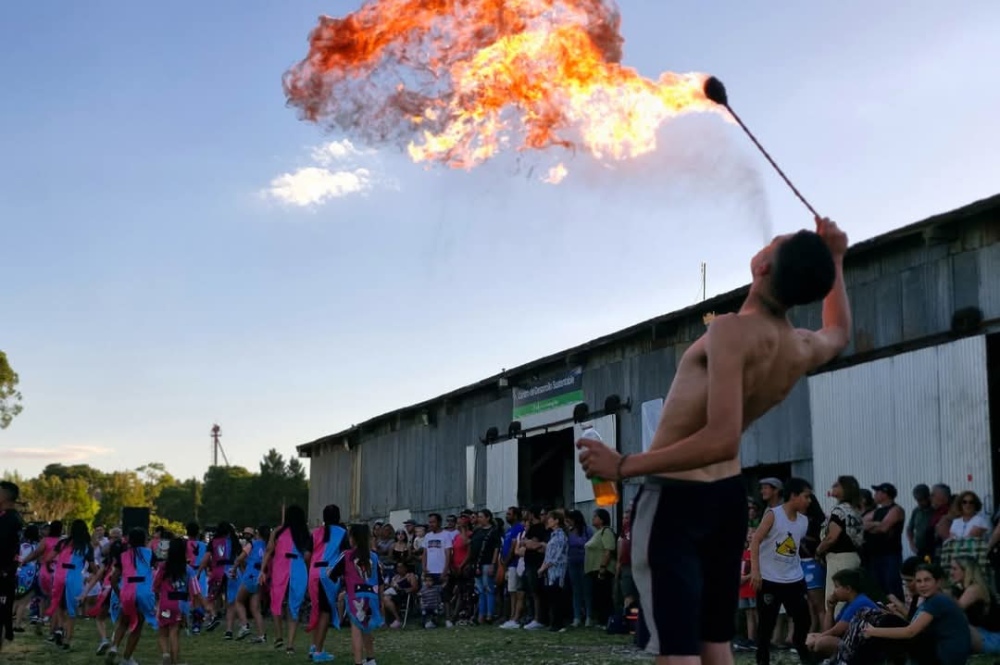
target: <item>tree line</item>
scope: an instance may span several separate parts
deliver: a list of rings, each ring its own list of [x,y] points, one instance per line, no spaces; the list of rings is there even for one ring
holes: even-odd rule
[[[22,500],[26,502],[24,513],[27,520],[41,521],[82,519],[91,526],[102,525],[109,527],[120,524],[123,507],[149,507],[151,514],[151,527],[160,525],[179,532],[187,522],[196,521],[203,525],[212,525],[228,520],[239,527],[278,524],[281,519],[282,506],[296,504],[306,507],[308,499],[308,484],[305,468],[296,456],[286,459],[274,448],[261,459],[257,473],[240,466],[211,466],[202,478],[176,479],[161,463],[153,462],[132,470],[105,472],[86,464],[66,465],[56,463],[47,465],[36,478],[24,478],[15,473],[5,473],[4,478],[19,483]]]

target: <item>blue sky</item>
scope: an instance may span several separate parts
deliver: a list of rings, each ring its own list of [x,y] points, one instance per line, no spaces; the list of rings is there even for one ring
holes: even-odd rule
[[[577,156],[564,183],[546,186],[507,156],[469,173],[426,168],[387,148],[317,164],[316,150],[342,138],[301,122],[285,105],[280,75],[307,52],[306,36],[320,13],[342,14],[359,3],[255,0],[149,6],[123,2],[5,3],[0,10],[0,237],[4,282],[0,295],[0,345],[21,375],[26,410],[1,437],[0,467],[33,475],[50,461],[87,462],[104,469],[129,468],[156,459],[180,476],[202,475],[209,461],[209,427],[218,420],[230,461],[253,468],[270,446],[291,454],[294,445],[689,303],[699,297],[699,262],[708,262],[708,295],[737,287],[748,280],[748,261],[766,234],[809,226],[812,220],[736,129],[713,117],[689,117],[664,128],[657,154],[606,171]],[[763,3],[621,0],[626,62],[652,78],[664,70],[713,72],[726,82],[733,105],[820,211],[837,219],[856,241],[998,192],[1000,89],[991,85],[1000,56],[1000,4],[984,1],[873,6],[869,3]],[[368,190],[302,207],[262,195],[279,177],[308,167],[368,173]]]

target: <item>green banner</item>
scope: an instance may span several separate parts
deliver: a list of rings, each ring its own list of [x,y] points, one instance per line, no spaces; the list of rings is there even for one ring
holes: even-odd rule
[[[582,383],[582,367],[577,367],[565,373],[548,377],[532,383],[513,388],[513,416],[515,420],[561,407],[574,405],[584,401],[584,395]]]

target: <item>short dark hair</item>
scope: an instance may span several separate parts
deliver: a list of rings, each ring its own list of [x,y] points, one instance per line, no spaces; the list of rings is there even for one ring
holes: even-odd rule
[[[485,508],[480,511],[480,514],[487,518],[485,519],[491,520],[493,519],[493,515],[491,511]]]
[[[7,496],[9,501],[13,502],[17,502],[20,494],[18,485],[13,482],[4,480],[6,481],[0,481],[0,488]]]
[[[832,254],[824,239],[815,232],[801,230],[787,239],[778,247],[774,257],[772,273],[772,286],[775,298],[784,306],[790,308],[795,306],[808,304],[823,299],[831,290],[835,280],[836,271]]]
[[[839,571],[832,576],[832,580],[836,585],[853,589],[856,593],[861,593],[863,589],[863,581],[862,572],[858,569],[844,569]]]
[[[792,477],[784,485],[783,495],[787,497],[790,497],[794,495],[800,495],[807,491],[811,491],[813,488],[809,482],[801,478]]]
[[[516,521],[520,521],[522,515],[520,507],[516,506],[511,506],[507,509],[512,515]]]
[[[428,514],[428,521],[433,518],[436,518],[439,524],[443,522],[443,521],[442,517],[440,513],[433,512]]]
[[[912,577],[914,576],[918,568],[924,561],[920,557],[913,556],[904,560],[901,566],[901,576]]]

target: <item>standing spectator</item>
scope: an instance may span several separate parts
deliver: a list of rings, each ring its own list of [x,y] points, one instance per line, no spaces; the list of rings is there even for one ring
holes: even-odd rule
[[[568,541],[565,529],[565,518],[563,512],[559,510],[548,511],[547,518],[547,527],[550,533],[549,540],[546,546],[543,564],[539,569],[539,575],[543,577],[549,616],[549,629],[554,632],[565,632],[564,621],[564,597],[566,574],[568,562]]]
[[[568,554],[568,573],[571,589],[572,597],[571,601],[572,605],[573,627],[578,627],[593,616],[592,603],[585,585],[585,546],[591,535],[583,514],[578,510],[572,510],[567,514]]]
[[[16,503],[19,497],[19,487],[10,481],[1,481],[0,486],[0,651],[4,640],[12,641],[14,636],[13,627],[13,611],[15,596],[19,549],[23,523],[20,515],[16,508]]]
[[[780,505],[782,498],[783,483],[777,478],[770,477],[762,479],[759,483],[759,488],[761,499],[764,505],[764,510]]]
[[[638,591],[633,578],[631,566],[631,514],[628,510],[623,517],[622,531],[618,539],[617,560],[614,589],[614,595],[615,603],[614,614],[623,618],[630,606],[638,602]]]
[[[549,537],[548,531],[542,521],[541,517],[542,509],[533,506],[528,512],[529,523],[526,534],[526,540],[523,544],[525,551],[523,559],[525,564],[525,571],[524,575],[528,593],[531,597],[533,605],[532,613],[533,619],[524,627],[528,630],[535,630],[546,627],[543,621],[545,617],[542,594],[543,590],[539,576],[539,570],[543,563],[545,547]]]
[[[524,532],[521,509],[516,506],[511,506],[507,510],[505,518],[509,527],[503,539],[500,556],[500,560],[504,569],[504,582],[506,583],[510,604],[508,619],[501,627],[507,629],[519,627],[519,620],[522,612],[523,592],[521,588],[521,579],[518,573],[518,559],[515,548],[515,544]]]
[[[816,552],[817,557],[825,557],[826,571],[826,597],[832,596],[836,587],[832,577],[841,570],[859,568],[861,564],[860,554],[863,543],[863,524],[859,510],[861,506],[860,488],[857,480],[852,476],[840,476],[831,488],[831,495],[839,501],[832,511],[826,526],[826,533]],[[842,602],[835,609],[835,616],[842,608]]]
[[[785,486],[786,501],[781,506],[768,508],[751,541],[751,581],[757,593],[758,628],[757,639],[757,664],[770,665],[770,640],[781,606],[785,607],[794,625],[794,645],[802,663],[811,661],[805,642],[811,625],[806,586],[799,553],[801,542],[808,530],[807,510],[812,498],[812,489],[804,479],[792,478]]]
[[[492,623],[495,617],[496,589],[495,573],[501,542],[501,535],[497,528],[491,511],[484,509],[476,514],[477,527],[470,537],[470,558],[473,563],[476,590],[478,595],[478,621],[481,625]]]
[[[906,528],[906,536],[912,553],[922,559],[933,554],[933,540],[930,527],[931,518],[934,511],[931,505],[931,499],[930,488],[925,484],[918,484],[913,488],[912,495],[917,507],[912,512]]]
[[[864,520],[865,537],[867,548],[869,573],[884,593],[899,596],[903,595],[900,571],[902,560],[902,536],[905,523],[905,512],[895,501],[897,494],[895,486],[889,483],[883,483],[873,487],[876,507]]]
[[[942,544],[950,538],[950,530],[952,519],[952,512],[953,498],[951,489],[947,484],[940,483],[933,486],[931,490],[931,506],[933,511],[929,525],[933,546],[932,558],[939,562]]]
[[[971,491],[966,491],[961,493],[955,502],[952,519],[949,529],[950,539],[983,538],[991,526],[988,519],[982,513],[983,505],[977,494]]]
[[[441,515],[437,513],[431,513],[428,518],[429,532],[424,536],[423,547],[423,558],[421,563],[424,573],[439,587],[447,585],[449,573],[453,566],[452,561],[452,536],[447,532],[442,530]],[[447,627],[452,627],[451,615],[446,615]]]
[[[588,621],[589,626],[592,620],[598,626],[607,625],[612,601],[613,563],[617,548],[617,539],[610,525],[610,513],[601,507],[594,512],[592,523],[595,532],[585,545],[585,573],[594,614]]]

